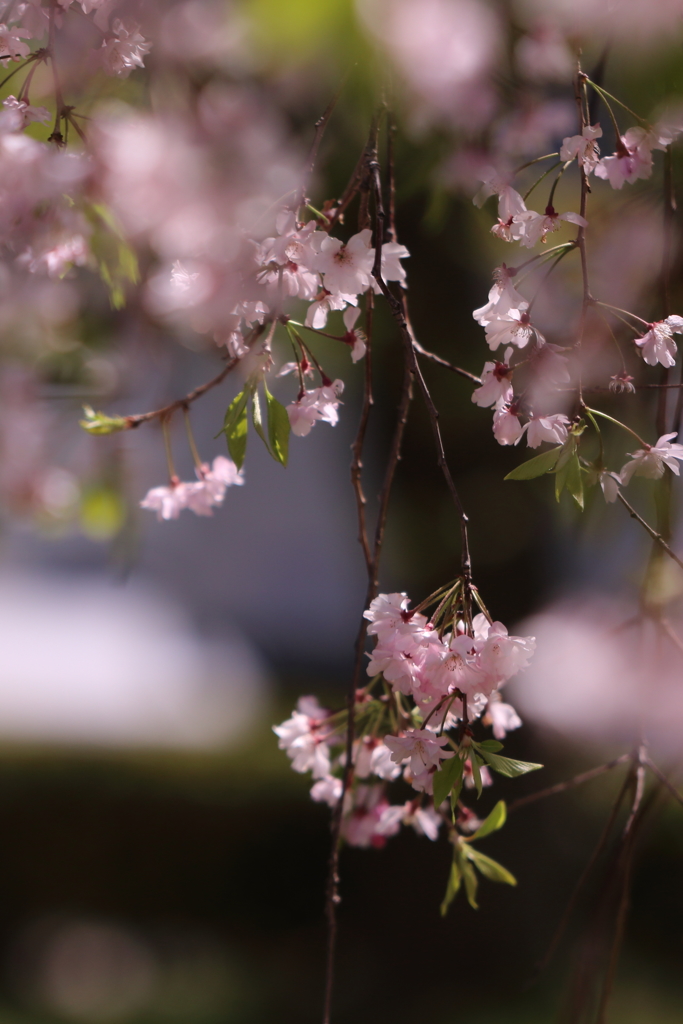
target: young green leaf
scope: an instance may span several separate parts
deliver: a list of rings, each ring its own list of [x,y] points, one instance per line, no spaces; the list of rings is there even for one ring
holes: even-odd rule
[[[476,744],[475,743],[476,749],[485,750],[496,753],[503,749],[503,744],[496,740],[492,739],[488,739]]]
[[[461,886],[462,880],[462,876],[457,859],[454,857],[449,876],[445,896],[440,908],[441,915],[446,916],[450,905],[456,896]]]
[[[565,486],[568,491],[583,512],[584,505],[583,476],[578,456],[575,452],[568,465]]]
[[[466,855],[476,867],[480,873],[490,880],[514,886],[518,883],[513,875],[499,863],[473,847],[466,848]]]
[[[252,398],[252,420],[256,431],[258,435],[262,440],[271,455],[267,440],[264,431],[259,397],[258,392],[254,390]]]
[[[501,756],[486,750],[482,748],[482,755],[493,770],[502,775],[511,778],[519,776],[535,770],[541,769],[543,765],[535,763],[529,763]]]
[[[472,770],[472,775],[475,785],[477,793],[477,798],[481,797],[483,785],[480,770],[480,764],[479,759],[475,751],[471,749],[469,758]]]
[[[291,427],[288,413],[285,407],[271,395],[264,381],[264,387],[268,413],[268,431],[271,448],[275,458],[283,465],[287,466],[288,456],[288,444]]]
[[[460,861],[460,868],[465,886],[468,902],[473,909],[478,909],[476,898],[478,886],[478,880],[471,863],[466,859],[469,855],[470,851],[466,850]]]
[[[224,418],[224,425],[221,432],[227,435],[231,433],[235,425],[241,417],[246,406],[249,392],[246,388],[236,396],[227,408]]]
[[[455,756],[442,763],[442,768],[433,775],[433,783],[434,805],[437,809],[450,793],[455,783],[462,777],[463,769],[463,761],[459,756]]]
[[[531,459],[521,464],[505,476],[504,480],[520,480],[520,481],[533,479],[553,470],[558,460],[562,446],[558,446]]]
[[[87,405],[83,407],[85,419],[79,421],[79,425],[90,434],[101,435],[109,434],[123,430],[128,428],[128,420],[124,417],[110,417],[101,412],[97,412]]]
[[[501,800],[496,805],[478,829],[464,841],[471,842],[482,838],[501,828],[505,824],[506,818],[506,806],[505,802]]]
[[[223,431],[226,435],[229,452],[238,469],[243,466],[246,450],[248,429],[247,408],[247,400],[248,394],[246,390],[234,398],[225,415],[225,423]]]

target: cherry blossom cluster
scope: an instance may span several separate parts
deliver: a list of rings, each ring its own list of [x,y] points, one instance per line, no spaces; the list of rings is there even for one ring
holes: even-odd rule
[[[205,463],[196,466],[197,482],[181,482],[176,476],[172,477],[168,486],[160,486],[151,489],[141,503],[141,507],[157,512],[158,520],[177,519],[182,509],[188,509],[201,516],[212,516],[214,508],[222,504],[228,487],[235,485],[241,486],[244,482],[243,474],[237,468],[232,460],[222,456],[216,456],[211,466]]]
[[[615,190],[653,175],[653,150],[667,150],[683,130],[682,116],[673,116],[652,126],[643,124],[620,134],[614,112],[600,86],[593,86],[607,107],[616,134],[616,149],[612,155],[601,157],[599,141],[604,133],[600,124],[584,124],[581,134],[565,137],[558,152],[539,159],[558,158],[559,169],[543,214],[528,208],[525,199],[543,180],[545,173],[523,197],[506,178],[489,169],[483,176],[483,185],[474,201],[479,206],[491,195],[497,195],[498,217],[490,232],[501,240],[532,250],[563,224],[574,224],[580,229],[577,237],[531,257],[517,267],[503,264],[494,271],[494,282],[485,305],[473,311],[474,320],[484,328],[486,342],[496,357],[484,364],[480,384],[472,395],[472,401],[481,407],[493,407],[493,435],[501,445],[517,445],[525,435],[529,447],[538,448],[543,442],[557,446],[558,458],[538,470],[556,472],[572,458],[576,469],[572,493],[581,504],[582,476],[587,484],[599,482],[608,501],[616,500],[620,486],[626,486],[634,475],[659,478],[667,467],[678,475],[683,446],[671,443],[676,433],[663,434],[654,446],[644,442],[619,472],[605,470],[601,455],[594,464],[578,458],[578,442],[587,422],[580,416],[585,410],[589,422],[598,429],[594,418],[602,413],[588,409],[581,400],[578,414],[571,421],[566,412],[572,391],[581,392],[581,344],[584,327],[580,327],[576,344],[562,347],[549,341],[531,310],[547,277],[566,256],[580,250],[588,224],[584,190],[581,212],[557,212],[553,204],[557,184],[568,167],[576,161],[585,184],[591,175],[609,182]],[[597,300],[585,290],[581,324],[592,308],[609,313],[632,332],[633,351],[651,366],[674,367],[677,350],[674,335],[683,332],[683,317],[671,314],[653,323]],[[552,264],[531,299],[520,292],[518,282],[548,264]],[[624,362],[622,372],[613,375],[608,385],[613,392],[634,391]],[[578,84],[593,83],[584,75]]]
[[[534,638],[511,636],[501,622],[491,622],[483,612],[474,616],[469,626],[456,610],[461,583],[439,592],[434,622],[418,611],[411,611],[406,593],[380,594],[365,612],[369,635],[377,639],[366,670],[373,681],[358,693],[355,711],[356,724],[351,781],[344,794],[342,835],[351,846],[380,846],[404,824],[435,840],[441,824],[450,817],[443,799],[434,802],[434,778],[450,759],[460,758],[465,786],[474,787],[473,772],[477,773],[479,786],[492,784],[489,770],[471,749],[472,723],[479,718],[490,727],[497,742],[523,723],[512,706],[501,701],[500,690],[509,679],[528,664],[535,648]],[[342,796],[346,759],[346,713],[323,710],[313,697],[302,698],[291,718],[273,728],[295,771],[313,774],[312,798],[335,807]],[[388,785],[402,780],[419,794],[399,803],[389,802]],[[458,819],[465,832],[477,827],[476,815],[462,804]],[[378,685],[385,691],[376,695]]]

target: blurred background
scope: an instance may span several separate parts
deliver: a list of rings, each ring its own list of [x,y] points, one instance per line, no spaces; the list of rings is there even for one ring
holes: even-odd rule
[[[347,381],[339,425],[293,441],[286,472],[251,442],[243,488],[233,489],[214,518],[157,523],[137,502],[165,476],[164,446],[157,426],[108,437],[86,437],[76,425],[83,402],[125,414],[151,409],[185,393],[217,372],[216,349],[182,326],[166,331],[134,305],[115,313],[95,287],[80,314],[28,351],[5,341],[0,442],[10,466],[0,484],[4,507],[0,550],[0,1023],[149,1024],[307,1024],[321,1019],[324,961],[323,894],[329,839],[328,809],[310,801],[308,779],[293,773],[270,728],[289,716],[299,694],[315,693],[330,708],[342,704],[366,587],[348,470],[359,411],[363,364],[350,368],[347,353],[325,355],[326,371]],[[470,311],[486,302],[492,267],[514,255],[488,232],[495,213],[470,202],[492,147],[513,165],[551,150],[576,129],[571,81],[577,44],[593,68],[610,42],[604,84],[646,117],[683,98],[681,4],[487,3],[483,0],[247,1],[237,4],[188,0],[161,9],[167,54],[181,44],[191,56],[188,88],[200,89],[211,76],[249,89],[274,111],[295,153],[306,153],[314,123],[342,82],[343,89],[322,145],[312,195],[315,206],[341,193],[365,141],[369,119],[382,89],[394,108],[398,239],[409,248],[409,305],[417,336],[425,347],[478,375],[488,352]],[[485,811],[631,750],[639,731],[642,674],[660,665],[646,698],[651,749],[667,772],[680,762],[683,704],[680,652],[663,651],[641,628],[619,629],[637,613],[648,539],[627,516],[592,493],[583,515],[566,497],[557,505],[548,481],[503,482],[521,454],[494,443],[488,413],[472,405],[470,383],[425,363],[458,488],[470,518],[475,578],[494,617],[540,643],[535,665],[509,688],[526,724],[506,742],[506,752],[547,766],[528,780],[500,780],[481,798]],[[335,1021],[452,1022],[475,1014],[479,1024],[584,1020],[570,1011],[579,971],[609,945],[607,925],[595,913],[613,870],[609,849],[603,854],[549,968],[536,971],[624,779],[624,766],[580,788],[519,809],[485,847],[518,877],[514,890],[483,882],[478,913],[460,897],[445,920],[438,916],[450,859],[450,846],[405,831],[381,850],[343,850]],[[625,943],[609,1017],[611,1024],[678,1024],[683,1018],[683,820],[681,808],[652,786],[650,811],[639,836]],[[392,499],[381,584],[419,600],[455,574],[459,531],[435,461],[426,413],[415,401]],[[625,195],[594,189],[595,269],[602,295],[656,318],[661,168]],[[397,332],[380,304],[375,337],[377,397],[365,463],[367,495],[378,492],[401,384]],[[235,387],[230,382],[194,406],[193,425],[205,458],[224,452],[215,434]],[[564,267],[537,304],[544,330],[562,344],[562,317],[576,293],[576,267]],[[626,402],[631,423],[652,431],[654,398],[642,391],[621,399],[601,397],[606,412]],[[681,579],[666,572],[651,599],[670,603],[670,621],[680,620]],[[577,180],[568,173],[558,192],[558,209],[575,209]],[[127,102],[142,102],[148,80],[138,71],[125,84]],[[647,487],[635,481],[633,502],[652,520]],[[175,440],[180,476],[192,473],[179,428]],[[596,384],[620,369],[596,356]],[[681,313],[680,259],[676,247],[673,289]],[[680,153],[674,153],[674,182],[683,185]],[[162,76],[164,56],[152,54],[148,65]],[[614,438],[615,461],[630,449]]]

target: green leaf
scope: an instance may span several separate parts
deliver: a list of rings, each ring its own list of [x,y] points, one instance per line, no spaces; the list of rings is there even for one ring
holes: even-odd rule
[[[471,842],[482,838],[501,828],[505,824],[506,818],[506,806],[505,802],[501,800],[496,805],[481,825],[466,841]]]
[[[456,857],[454,857],[449,876],[445,896],[440,908],[441,915],[446,916],[450,905],[456,896],[461,886],[462,880],[462,874]]]
[[[140,279],[137,258],[134,252],[125,240],[113,214],[103,203],[85,203],[84,212],[92,227],[90,238],[90,247],[97,264],[101,278],[108,288],[112,307],[118,310],[125,305],[125,290],[128,282],[135,284]]]
[[[288,446],[291,427],[288,413],[285,407],[271,395],[264,381],[264,388],[268,412],[268,431],[271,448],[275,458],[283,465],[287,466],[288,456]]]
[[[466,854],[482,875],[492,881],[507,884],[513,886],[518,885],[515,877],[500,864],[496,861],[472,847],[467,847]]]
[[[583,479],[578,454],[575,453],[568,464],[565,486],[568,491],[574,499],[581,510],[584,510],[584,502]]]
[[[465,886],[466,893],[469,904],[474,909],[478,909],[476,898],[478,886],[478,880],[472,865],[467,858],[472,851],[466,850],[466,856],[463,856],[460,862],[460,868]]]
[[[264,431],[259,397],[258,392],[254,390],[252,398],[252,418],[255,429],[257,433],[262,440],[268,451],[272,456]]]
[[[248,429],[247,406],[248,393],[246,389],[237,395],[228,408],[225,415],[223,431],[226,435],[229,452],[238,469],[243,466],[246,450]]]
[[[105,435],[127,429],[128,425],[128,420],[124,417],[110,417],[102,412],[97,412],[87,405],[83,407],[85,418],[79,421],[79,425],[90,434],[99,435]]]
[[[447,797],[458,780],[462,778],[463,770],[463,760],[457,755],[441,763],[443,767],[433,775],[433,783],[434,805],[437,809]]]
[[[482,754],[485,759],[491,768],[500,774],[510,778],[516,777],[542,768],[541,764],[525,762],[501,756],[482,749]]]
[[[476,749],[486,750],[495,753],[503,749],[503,744],[496,740],[492,739],[488,739],[476,744]]]
[[[558,460],[562,446],[558,446],[535,457],[521,464],[505,476],[504,480],[527,480],[535,478],[553,470]]]
[[[479,759],[475,751],[471,749],[469,758],[472,770],[473,781],[474,781],[477,793],[477,799],[481,796],[483,787],[480,769]]]

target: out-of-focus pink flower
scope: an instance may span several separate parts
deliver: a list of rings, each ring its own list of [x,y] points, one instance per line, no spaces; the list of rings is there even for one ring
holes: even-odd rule
[[[486,713],[486,718],[490,719],[494,737],[498,740],[503,740],[508,732],[516,729],[522,726],[522,721],[514,708],[509,704],[502,702],[497,693],[492,695],[487,706]]]
[[[135,67],[144,67],[143,57],[151,51],[151,43],[140,34],[140,26],[136,24],[124,24],[119,18],[113,21],[112,30],[113,36],[103,41],[99,54],[102,66],[107,73],[121,77],[127,77]]]
[[[502,445],[512,445],[517,444],[523,433],[524,429],[518,416],[518,410],[514,403],[509,405],[502,405],[495,410],[493,420],[493,431],[495,439]]]
[[[522,36],[515,49],[515,62],[521,74],[530,81],[556,81],[565,83],[570,80],[575,64],[575,58],[565,37],[552,23],[535,25],[530,34]]]

